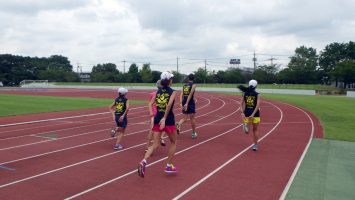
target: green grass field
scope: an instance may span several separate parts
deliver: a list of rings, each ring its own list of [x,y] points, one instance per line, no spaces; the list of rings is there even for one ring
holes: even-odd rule
[[[269,99],[276,100],[296,105],[309,111],[313,113],[321,122],[323,129],[324,127],[325,138],[328,139],[340,140],[349,141],[355,141],[355,100],[352,98],[336,96],[314,96],[292,95],[263,94],[263,98]]]
[[[330,86],[311,84],[260,84],[259,83],[258,88],[265,89],[296,89],[315,90],[336,90],[337,88]],[[90,86],[155,86],[155,83],[90,83],[70,82],[59,82],[54,84],[59,85],[71,85]],[[237,84],[198,84],[198,87],[208,87],[227,88],[236,88]],[[182,86],[182,83],[174,83],[173,85],[177,87]]]
[[[86,98],[57,97],[39,96],[20,95],[16,95],[0,94],[0,117],[6,116],[10,116],[28,114],[51,112],[82,109],[101,107],[108,107],[112,103],[112,99]],[[130,100],[130,105],[139,104],[143,104],[148,103],[144,101],[140,101]]]

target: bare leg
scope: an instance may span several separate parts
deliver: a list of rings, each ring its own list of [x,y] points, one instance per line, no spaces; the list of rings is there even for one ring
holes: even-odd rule
[[[171,143],[169,147],[168,156],[168,161],[167,159],[168,164],[172,164],[174,155],[175,155],[176,149],[176,131],[172,132],[174,133],[167,134],[169,137]]]
[[[196,130],[196,129],[195,114],[193,113],[191,114],[189,114],[190,119],[191,123],[192,131],[195,132]]]
[[[259,134],[257,133],[259,132],[258,129],[259,123],[253,123],[253,140],[254,144],[257,144],[259,138],[258,137]]]
[[[161,132],[160,133],[156,132],[153,132],[153,144],[150,146],[145,154],[144,159],[147,160],[152,154],[156,148],[158,148],[160,142]]]
[[[123,128],[117,128],[118,135],[117,139],[116,144],[120,144],[122,141],[123,137],[125,133],[125,129]]]

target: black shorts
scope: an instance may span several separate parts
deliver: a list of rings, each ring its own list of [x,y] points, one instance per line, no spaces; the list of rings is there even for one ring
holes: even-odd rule
[[[185,114],[192,114],[196,113],[195,108],[195,103],[192,99],[192,102],[191,100],[186,111],[183,109],[182,113]],[[184,106],[186,102],[184,103],[183,101],[183,106]]]
[[[119,122],[119,117],[120,119],[121,115],[115,115],[115,120],[117,127],[126,128],[128,122],[127,115],[125,116],[122,122]]]

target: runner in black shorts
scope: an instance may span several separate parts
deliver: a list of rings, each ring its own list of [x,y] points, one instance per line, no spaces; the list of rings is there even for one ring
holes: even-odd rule
[[[110,136],[114,137],[117,131],[119,134],[116,143],[114,147],[114,150],[120,150],[124,148],[121,144],[125,131],[128,122],[127,118],[127,114],[129,109],[129,102],[125,95],[128,91],[127,89],[123,88],[119,88],[118,91],[119,96],[115,99],[115,101],[111,104],[109,108],[116,123],[116,128]]]
[[[196,88],[196,84],[192,81],[194,81],[194,75],[190,73],[186,79],[186,83],[184,84],[180,98],[182,112],[184,115],[182,119],[176,124],[177,129],[177,133],[179,134],[181,129],[181,125],[186,121],[188,120],[188,117],[190,119],[192,128],[192,137],[194,140],[197,136],[196,128],[195,115],[196,111],[195,110],[195,101],[194,96]]]

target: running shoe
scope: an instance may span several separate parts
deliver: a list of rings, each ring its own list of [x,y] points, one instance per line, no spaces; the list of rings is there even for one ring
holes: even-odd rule
[[[257,151],[258,149],[257,144],[253,144],[252,149],[253,151]]]
[[[139,163],[138,168],[138,175],[143,178],[144,178],[145,174],[145,170],[146,166],[147,163],[143,160]]]
[[[168,163],[165,169],[165,172],[168,173],[177,173],[178,171],[176,167],[172,164],[168,165]]]
[[[197,132],[193,131],[192,134],[192,139],[198,138],[197,137]]]
[[[176,123],[176,126],[177,134],[180,134],[181,129],[181,125],[178,123]]]
[[[243,130],[245,134],[248,134],[249,132],[249,124],[247,123],[243,123]]]
[[[161,138],[160,142],[161,146],[166,146],[166,144],[163,138]]]
[[[114,128],[112,128],[110,133],[111,135],[111,137],[115,137],[116,133],[116,129]]]
[[[122,150],[123,148],[123,146],[119,144],[117,144],[114,146],[114,150]]]

